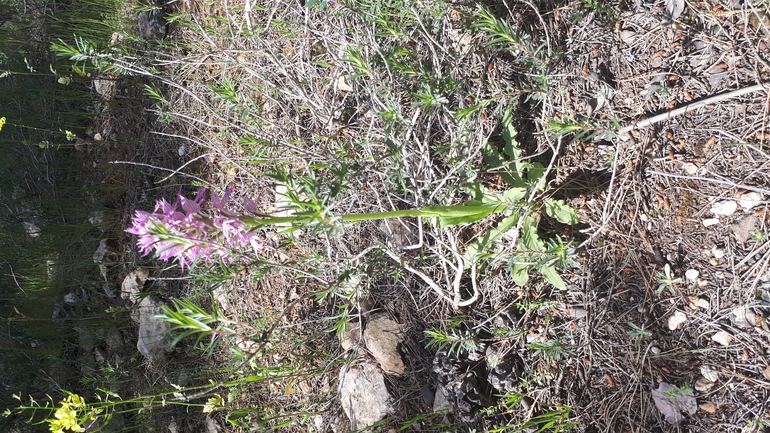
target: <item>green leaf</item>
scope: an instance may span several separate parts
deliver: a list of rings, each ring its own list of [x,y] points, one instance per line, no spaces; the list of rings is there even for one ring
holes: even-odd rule
[[[531,216],[527,216],[522,226],[521,235],[520,240],[525,249],[536,251],[546,251],[545,243],[538,237],[537,230],[539,221],[535,218]]]
[[[514,282],[519,286],[523,286],[527,283],[528,279],[528,271],[531,265],[514,263],[511,268],[511,275]]]
[[[539,266],[538,271],[543,275],[545,279],[557,288],[561,290],[566,290],[567,288],[565,283],[556,270],[553,266],[550,265],[546,266]]]
[[[487,104],[476,104],[469,107],[457,110],[455,116],[457,120],[461,120],[466,117],[478,111],[483,108]]]
[[[499,195],[500,199],[500,202],[504,203],[509,204],[517,203],[527,195],[527,189],[519,187],[520,188],[509,188]]]
[[[420,215],[426,217],[433,217],[437,218],[435,222],[437,227],[442,228],[462,224],[469,224],[480,220],[492,213],[504,210],[505,206],[498,204],[489,204],[474,200],[470,200],[461,205],[449,206],[427,206],[420,209]]]
[[[531,188],[537,185],[540,180],[544,175],[546,170],[542,164],[538,162],[527,163],[526,169],[527,173],[527,180]],[[544,190],[545,186],[545,182],[537,189]]]
[[[518,146],[518,144],[515,139],[517,134],[512,122],[512,109],[510,106],[504,113],[501,121],[503,129],[503,137],[505,144],[504,152],[511,161],[518,161],[522,155],[522,151]]]
[[[550,198],[545,200],[545,213],[549,216],[564,224],[573,225],[579,223],[580,219],[577,211],[562,200],[558,200]]]
[[[519,219],[519,213],[514,213],[514,214],[505,218],[498,224],[496,228],[489,230],[467,247],[464,257],[470,262],[475,262],[476,258],[484,251],[493,247],[509,230],[515,226]]]

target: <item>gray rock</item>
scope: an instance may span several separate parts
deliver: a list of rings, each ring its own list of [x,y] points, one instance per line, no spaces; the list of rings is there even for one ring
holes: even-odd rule
[[[346,370],[341,370],[340,377],[339,393],[343,410],[350,421],[352,430],[362,429],[372,425],[395,412],[392,398],[385,385],[384,376],[377,366],[370,362],[365,361],[351,366]]]
[[[746,307],[737,307],[732,310],[732,319],[734,326],[743,330],[753,329],[757,322],[756,314],[750,309]]]
[[[149,275],[146,270],[139,268],[128,274],[124,279],[121,286],[121,297],[135,304],[139,299],[140,293],[146,280]]]
[[[169,343],[167,333],[170,328],[169,324],[161,321],[155,317],[163,313],[162,307],[162,303],[146,296],[139,304],[139,330],[138,335],[137,348],[143,355],[152,360],[161,359],[165,354],[168,348]]]
[[[739,243],[745,243],[752,239],[752,231],[756,230],[759,226],[760,221],[759,218],[753,215],[749,215],[741,219],[736,223],[730,226],[734,236]]]
[[[433,408],[433,412],[446,411],[451,410],[451,404],[448,398],[448,394],[446,389],[442,385],[438,385],[436,391],[434,399]]]
[[[384,313],[372,315],[364,331],[364,338],[367,348],[381,366],[383,370],[388,373],[401,375],[405,373],[405,367],[398,351],[398,346],[403,338],[403,331],[402,326],[391,319]]]

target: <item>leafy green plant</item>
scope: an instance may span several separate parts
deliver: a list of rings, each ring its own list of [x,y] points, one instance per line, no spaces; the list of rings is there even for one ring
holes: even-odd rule
[[[576,249],[568,242],[564,242],[560,237],[550,240],[543,240],[538,233],[540,218],[537,211],[542,209],[545,214],[563,224],[572,225],[579,223],[579,217],[576,211],[563,201],[548,197],[543,200],[542,208],[527,200],[543,189],[545,169],[540,163],[526,160],[516,140],[516,131],[512,123],[512,110],[508,109],[502,117],[504,146],[502,153],[489,143],[486,147],[484,160],[487,166],[492,167],[491,171],[497,174],[512,187],[502,193],[492,194],[481,185],[475,184],[470,187],[478,199],[509,204],[503,211],[504,217],[496,227],[484,233],[468,246],[465,256],[468,261],[473,262],[480,258],[496,256],[486,253],[505,237],[514,238],[515,250],[509,254],[509,265],[515,284],[522,286],[528,282],[530,270],[536,270],[549,282],[561,290],[566,290],[566,284],[558,273],[557,269],[568,269],[578,265]]]
[[[682,283],[682,279],[674,276],[670,266],[667,262],[664,267],[663,272],[657,271],[658,281],[658,287],[655,292],[656,296],[660,296],[666,288],[672,295],[677,295],[676,286]]]
[[[611,140],[617,137],[617,132],[620,127],[620,123],[619,119],[613,118],[609,120],[598,120],[586,118],[580,118],[574,119],[567,116],[563,116],[559,119],[551,118],[546,125],[544,132],[549,135],[555,137],[559,137],[570,136],[571,141],[584,140],[582,141],[597,140]]]
[[[764,231],[752,230],[750,233],[753,241],[758,242],[762,242],[768,239],[768,233]]]
[[[628,324],[632,329],[626,333],[634,340],[634,345],[638,346],[643,338],[647,338],[652,336],[652,332],[646,329],[643,323],[640,327],[632,322],[628,322]]]
[[[478,348],[480,343],[477,332],[469,329],[459,329],[463,322],[459,320],[450,321],[449,327],[445,330],[434,328],[425,331],[426,336],[430,337],[426,347],[436,347],[439,351],[446,350],[449,355],[472,352]]]
[[[569,421],[573,407],[566,405],[546,405],[546,412],[533,416],[520,423],[498,427],[488,430],[492,433],[515,432],[550,432],[555,433],[568,431],[577,425],[577,421]],[[516,392],[509,392],[502,396],[501,403],[504,407],[506,411],[513,412],[527,395]]]
[[[542,352],[544,356],[554,361],[559,361],[567,354],[568,350],[560,339],[553,339],[542,342],[537,342],[529,343],[525,346],[530,349]]]

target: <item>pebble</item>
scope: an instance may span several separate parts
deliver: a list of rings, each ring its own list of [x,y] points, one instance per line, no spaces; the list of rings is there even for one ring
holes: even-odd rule
[[[705,310],[709,308],[710,306],[709,301],[706,299],[693,296],[689,296],[691,297],[688,297],[688,304],[690,308],[695,309],[699,308]]]
[[[718,225],[720,222],[718,218],[709,218],[703,220],[702,223],[705,226],[703,227],[708,227],[716,225]]]
[[[719,259],[723,258],[725,255],[725,251],[714,246],[713,248],[712,246],[711,252],[714,257],[714,258]]]
[[[754,327],[757,322],[755,313],[749,309],[745,307],[738,307],[732,310],[732,316],[733,324],[737,327],[744,330],[751,329]]]
[[[671,331],[678,329],[679,325],[685,323],[687,319],[686,314],[680,311],[677,311],[669,317],[668,322],[668,327]]]
[[[717,409],[717,405],[713,403],[704,403],[699,405],[699,408],[705,412],[710,414],[714,414],[715,413]]]
[[[700,371],[704,378],[712,382],[717,382],[719,378],[719,371],[715,368],[707,365],[703,365],[700,367]]]
[[[691,175],[693,175],[697,173],[698,172],[698,168],[695,164],[691,163],[684,163],[682,167],[685,172]]]
[[[696,391],[703,392],[707,392],[712,388],[714,387],[715,383],[709,380],[704,377],[700,377],[696,382],[694,387]]]
[[[742,208],[748,211],[760,204],[763,200],[763,194],[756,192],[750,192],[742,195],[739,200],[739,203]]]
[[[729,346],[732,342],[733,338],[730,334],[725,331],[719,331],[711,337],[712,340],[724,346]]]
[[[716,215],[720,215],[727,216],[731,215],[737,210],[738,204],[733,200],[725,200],[714,203],[711,208],[711,212]]]
[[[699,271],[695,269],[690,269],[685,272],[685,277],[689,280],[694,283],[696,283],[699,275]]]

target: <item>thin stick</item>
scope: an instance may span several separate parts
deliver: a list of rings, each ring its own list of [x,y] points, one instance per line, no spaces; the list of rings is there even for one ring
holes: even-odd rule
[[[720,94],[698,101],[670,111],[641,120],[630,126],[626,126],[618,131],[618,136],[628,138],[628,134],[631,130],[648,126],[689,112],[710,104],[714,104],[724,100],[738,97],[747,94],[770,89],[770,83],[766,82]]]

